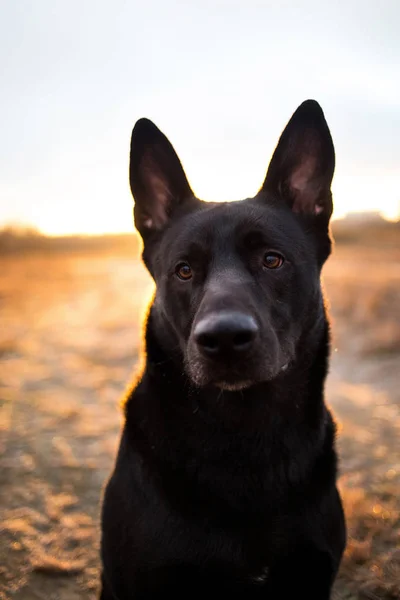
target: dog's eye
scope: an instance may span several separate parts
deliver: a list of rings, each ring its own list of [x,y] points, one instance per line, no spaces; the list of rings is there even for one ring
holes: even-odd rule
[[[282,266],[282,265],[284,261],[283,257],[279,254],[272,252],[267,252],[264,257],[263,263],[266,268],[271,269],[276,269]]]
[[[192,278],[192,271],[190,266],[186,263],[179,263],[176,267],[175,272],[178,277],[182,280],[188,280]]]

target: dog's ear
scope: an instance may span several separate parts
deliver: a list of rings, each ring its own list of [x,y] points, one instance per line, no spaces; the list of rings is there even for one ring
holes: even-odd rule
[[[149,120],[144,118],[137,121],[133,129],[131,140],[129,177],[131,190],[135,201],[134,212],[135,226],[144,239],[154,231],[159,231],[165,226],[175,207],[194,195],[193,194],[179,159],[173,147],[165,135]]]
[[[307,100],[300,105],[289,121],[280,138],[270,163],[262,189],[282,197],[296,213],[304,213],[310,215],[319,215],[322,220],[328,221],[332,212],[332,197],[330,189],[334,171],[335,161],[334,147],[329,129],[322,110],[318,103],[313,100]]]

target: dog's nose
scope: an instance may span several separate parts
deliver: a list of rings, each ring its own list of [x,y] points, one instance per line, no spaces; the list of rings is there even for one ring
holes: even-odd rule
[[[194,338],[201,352],[205,355],[211,357],[216,357],[227,354],[238,354],[243,353],[249,350],[255,341],[258,333],[258,327],[256,321],[252,316],[238,312],[223,312],[221,313],[208,315],[198,322],[194,330]]]

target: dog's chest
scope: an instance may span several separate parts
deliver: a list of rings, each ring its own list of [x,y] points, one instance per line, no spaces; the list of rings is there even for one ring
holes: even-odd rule
[[[257,575],[254,575],[249,578],[251,582],[256,584],[261,585],[267,582],[269,575],[270,568],[267,566],[261,569]]]

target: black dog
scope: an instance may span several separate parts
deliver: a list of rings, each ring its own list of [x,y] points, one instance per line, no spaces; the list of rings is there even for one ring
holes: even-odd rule
[[[135,203],[135,224],[144,241],[143,259],[157,286],[148,317],[146,332],[146,362],[142,376],[126,401],[126,419],[115,469],[106,488],[102,516],[102,600],[183,599],[243,598],[328,600],[345,544],[345,523],[336,484],[335,426],[323,398],[329,351],[329,329],[320,284],[320,270],[331,249],[329,222],[332,210],[331,183],[334,170],[334,147],[322,110],[315,101],[306,101],[296,110],[280,138],[262,188],[254,198],[232,203],[206,203],[195,198],[175,151],[165,136],[146,118],[137,122],[131,136],[130,181]]]

